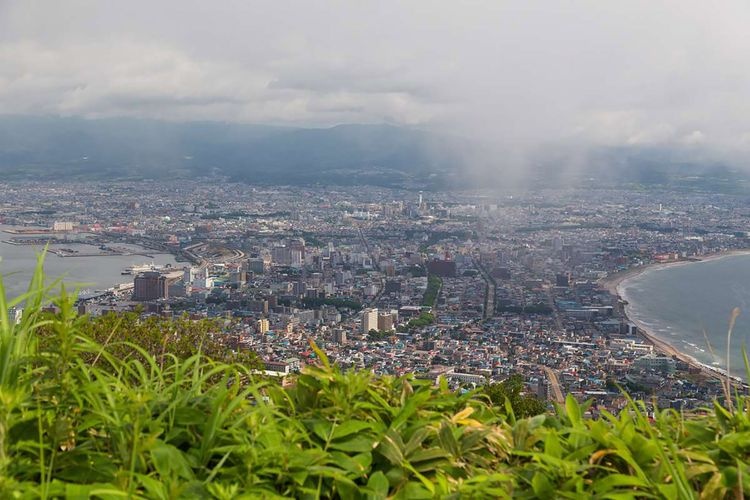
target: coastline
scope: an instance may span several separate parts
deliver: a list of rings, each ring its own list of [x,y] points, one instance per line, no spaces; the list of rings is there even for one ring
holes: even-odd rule
[[[638,335],[654,346],[655,350],[661,354],[669,356],[679,360],[698,370],[703,374],[713,378],[725,379],[728,375],[725,371],[702,362],[690,355],[679,350],[669,342],[661,338],[642,322],[629,313],[630,306],[623,289],[624,283],[644,273],[679,265],[712,261],[732,256],[745,255],[750,255],[750,248],[740,250],[730,250],[708,254],[698,257],[667,262],[658,262],[635,267],[613,274],[599,280],[599,284],[617,298],[623,306],[623,316],[627,321],[636,325],[638,329]]]

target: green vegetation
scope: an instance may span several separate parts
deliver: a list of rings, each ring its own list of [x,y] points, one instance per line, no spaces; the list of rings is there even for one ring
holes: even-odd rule
[[[76,317],[72,324],[76,332],[98,344],[107,345],[109,354],[121,359],[128,357],[147,363],[150,356],[161,359],[173,356],[182,361],[200,353],[216,361],[231,363],[239,363],[251,368],[261,369],[263,364],[254,352],[235,353],[227,346],[236,343],[237,338],[223,333],[225,329],[223,321],[210,319],[190,320],[185,316],[175,319],[153,316],[142,318],[136,313],[108,314],[94,318],[86,316]],[[57,323],[55,314],[45,313],[40,318],[41,324],[36,331],[39,342],[39,348],[44,351],[53,350],[62,342],[62,333],[54,328]],[[88,360],[86,354],[82,353],[83,360]]]
[[[339,308],[348,308],[357,311],[362,309],[362,304],[356,300],[337,297],[328,297],[326,298],[306,298],[302,299],[302,303],[305,308],[318,308],[324,305],[330,305]]]
[[[367,338],[371,341],[382,341],[388,339],[394,335],[394,331],[379,331],[372,328],[368,333]]]
[[[135,343],[129,356],[122,340],[96,341],[83,332],[70,295],[54,299],[61,312],[46,316],[41,310],[50,290],[42,285],[41,263],[27,294],[7,302],[0,283],[0,498],[216,498],[404,498],[699,498],[738,498],[750,492],[750,399],[737,394],[726,407],[717,402],[704,413],[686,416],[672,410],[656,411],[654,421],[647,419],[645,405],[631,400],[619,416],[604,412],[598,420],[583,418],[588,406],[570,397],[554,411],[523,419],[510,400],[517,386],[514,378],[500,391],[456,393],[443,381],[437,385],[410,377],[378,377],[367,371],[341,371],[313,344],[321,366],[306,367],[292,385],[282,386],[253,378],[251,370],[241,364],[216,361],[198,352],[183,359],[173,354],[155,355]],[[10,325],[7,308],[25,302],[25,313],[19,325]],[[55,333],[41,341],[39,331]]]
[[[515,416],[523,418],[536,416],[545,412],[547,408],[546,403],[533,395],[527,394],[523,394],[524,388],[524,380],[522,376],[518,374],[514,374],[507,379],[500,383],[491,384],[484,386],[483,391],[490,399],[495,406],[504,407],[506,400],[512,409]]]
[[[411,276],[416,277],[423,277],[427,275],[427,272],[424,266],[416,265],[412,265],[406,269],[405,273],[411,274]]]
[[[418,317],[410,320],[407,324],[407,329],[419,328],[431,325],[435,322],[435,318],[433,314],[426,312],[422,312]]]
[[[434,307],[436,303],[440,289],[442,285],[442,280],[440,277],[433,275],[429,275],[427,287],[424,294],[423,299],[422,305],[425,306]]]

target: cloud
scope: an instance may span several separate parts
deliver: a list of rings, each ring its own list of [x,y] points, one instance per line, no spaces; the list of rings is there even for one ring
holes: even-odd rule
[[[460,3],[436,1],[398,2],[389,0],[355,2],[229,1],[207,3],[188,0],[109,2],[71,0],[63,4],[25,0],[0,1],[0,109],[6,113],[40,113],[91,116],[137,116],[177,120],[217,120],[326,126],[347,122],[384,122],[420,125],[490,141],[515,152],[544,143],[587,145],[694,145],[733,150],[747,148],[746,131],[750,129],[750,67],[745,63],[750,46],[745,27],[750,23],[750,3],[728,0],[720,10],[700,1],[563,2],[487,1]]]

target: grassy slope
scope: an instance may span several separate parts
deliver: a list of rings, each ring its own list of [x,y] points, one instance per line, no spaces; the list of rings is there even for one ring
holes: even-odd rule
[[[750,423],[748,401],[738,396],[731,411],[716,404],[703,416],[684,418],[672,410],[661,411],[651,423],[636,402],[619,415],[606,414],[597,421],[582,419],[583,408],[571,398],[553,414],[517,420],[503,408],[494,408],[477,394],[456,394],[447,388],[408,378],[376,377],[367,372],[340,372],[318,351],[322,366],[307,368],[290,388],[253,380],[245,367],[214,362],[197,354],[184,360],[141,353],[136,357],[113,356],[114,346],[98,344],[80,334],[80,322],[68,297],[56,300],[62,312],[51,321],[37,313],[45,299],[40,270],[26,298],[27,308],[21,325],[11,326],[5,313],[10,306],[0,294],[0,497],[142,498],[368,498],[499,497],[698,498],[740,498],[750,490]],[[57,333],[55,349],[39,348],[34,331],[41,327]]]

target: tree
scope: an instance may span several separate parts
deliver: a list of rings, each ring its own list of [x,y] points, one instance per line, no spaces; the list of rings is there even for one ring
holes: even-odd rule
[[[106,347],[108,352],[122,359],[129,357],[144,358],[132,345],[137,346],[156,358],[163,360],[168,359],[170,354],[179,359],[185,359],[199,352],[215,361],[236,362],[252,368],[262,369],[262,362],[255,352],[234,352],[228,344],[235,342],[237,338],[231,334],[221,322],[209,319],[191,320],[185,316],[173,319],[157,316],[141,317],[138,313],[129,312],[118,314],[111,313],[96,317],[82,316],[74,319],[76,332]],[[42,344],[53,345],[59,342],[60,333],[46,326],[38,330]]]
[[[509,402],[514,414],[518,418],[524,418],[540,414],[546,412],[546,403],[533,395],[523,393],[524,389],[524,378],[519,374],[514,374],[502,382],[486,385],[483,390],[495,406],[502,408],[505,406],[506,399]]]

